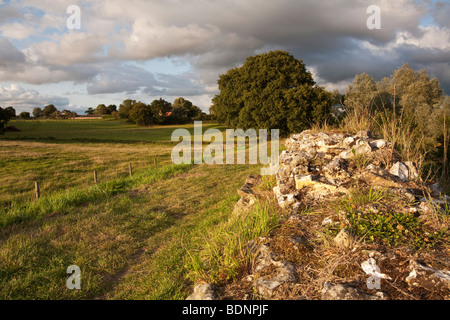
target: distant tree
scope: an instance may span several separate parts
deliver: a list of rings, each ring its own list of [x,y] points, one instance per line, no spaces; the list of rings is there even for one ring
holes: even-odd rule
[[[35,118],[39,118],[43,116],[43,112],[41,108],[40,107],[36,107],[35,109],[34,107],[32,114],[33,112],[33,117]]]
[[[194,105],[193,105],[191,101],[187,100],[186,100],[182,97],[181,97],[174,100],[173,107],[175,109],[181,109],[177,112],[181,113],[185,112],[185,117],[187,117],[191,119],[195,117],[200,115],[202,113],[201,109]]]
[[[220,76],[218,82],[220,93],[213,98],[214,110],[219,121],[235,128],[250,129],[279,129],[282,134],[302,131],[314,123],[323,121],[329,116],[331,107],[331,95],[322,88],[317,86],[310,72],[306,68],[302,61],[294,58],[290,53],[283,51],[274,51],[248,58],[242,67],[228,70],[226,74]]]
[[[11,112],[6,110],[1,107],[0,108],[0,134],[3,134],[5,129],[6,124],[8,123],[11,118]]]
[[[49,118],[54,117],[54,113],[57,111],[58,111],[54,105],[53,104],[49,104],[51,105],[48,105],[43,109],[42,113],[44,117]]]
[[[108,108],[103,104],[99,104],[95,110],[95,112],[93,113],[100,115],[104,115],[108,114]]]
[[[5,109],[9,114],[10,114],[11,118],[15,118],[16,116],[16,110],[11,106],[10,106]]]
[[[61,118],[66,119],[71,119],[76,117],[77,115],[77,113],[75,112],[73,112],[69,110],[63,110],[60,115]]]
[[[109,105],[107,107],[108,112],[107,110],[107,114],[111,114],[116,111],[117,111],[117,106],[113,104]]]
[[[112,115],[114,119],[118,120],[120,119],[120,115],[118,111],[112,111],[111,115]]]
[[[136,102],[136,100],[127,99],[123,101],[123,102],[119,107],[118,113],[119,112],[121,118],[131,120],[129,117],[130,111],[131,113],[132,108]]]
[[[92,107],[88,107],[88,108],[84,113],[88,115],[93,115],[95,111]]]
[[[50,116],[49,114],[48,118],[53,119],[58,119],[63,117],[61,111],[60,111],[56,109],[54,112],[50,113]]]
[[[396,113],[402,112],[405,118],[415,122],[422,132],[429,136],[438,134],[441,129],[436,118],[442,109],[443,97],[443,92],[438,78],[430,78],[425,70],[416,71],[405,63],[392,74],[390,78],[383,78],[380,82],[378,87],[380,94],[382,94],[391,101],[396,101]]]
[[[31,118],[30,113],[28,112],[22,112],[19,114],[19,118],[25,120],[27,120]]]
[[[141,126],[147,126],[151,124],[153,115],[151,107],[142,102],[138,102],[134,104],[133,105],[131,110],[129,113],[129,120],[130,120],[137,124]]]
[[[164,99],[160,98],[161,99],[155,100],[153,101],[150,106],[153,115],[152,118],[152,122],[156,124],[161,124],[165,122],[166,118],[166,113],[171,111],[172,109],[172,104]]]
[[[345,105],[347,109],[354,109],[359,108],[374,109],[375,98],[378,94],[377,84],[373,77],[365,73],[363,73],[355,76],[355,77],[352,83],[348,88],[345,95]]]

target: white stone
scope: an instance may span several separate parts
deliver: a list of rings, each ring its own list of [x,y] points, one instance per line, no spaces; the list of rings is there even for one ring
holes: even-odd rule
[[[406,181],[409,179],[409,170],[407,166],[404,163],[400,162],[396,162],[391,168],[389,172],[391,174],[400,178],[401,180]]]
[[[377,148],[380,149],[386,147],[387,143],[388,142],[382,139],[378,139],[380,140],[377,140],[370,142],[370,146],[373,148]]]

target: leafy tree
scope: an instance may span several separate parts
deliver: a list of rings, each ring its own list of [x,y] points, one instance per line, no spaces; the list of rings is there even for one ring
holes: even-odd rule
[[[396,101],[396,113],[401,112],[408,121],[412,121],[419,127],[420,131],[429,136],[434,136],[440,132],[440,127],[436,126],[438,114],[442,108],[443,96],[443,91],[437,78],[431,79],[424,69],[417,72],[407,64],[403,64],[401,67],[394,71],[390,78],[383,78],[379,84],[379,93],[389,97],[390,101]]]
[[[274,51],[248,58],[242,67],[229,70],[226,74],[220,76],[218,81],[220,93],[213,98],[214,110],[218,120],[232,127],[246,129],[250,128],[259,129],[279,129],[282,134],[307,129],[312,123],[323,121],[330,114],[331,95],[321,87],[316,86],[311,74],[306,69],[302,61],[294,58],[290,53],[283,51]]]
[[[45,106],[42,112],[43,116],[47,118],[54,117],[53,113],[54,114],[57,110],[58,111],[54,105],[52,104]]]
[[[76,112],[73,112],[69,110],[64,109],[66,110],[64,110],[60,113],[60,117],[64,119],[69,119],[74,118],[78,115],[77,114]]]
[[[191,101],[187,100],[186,100],[182,97],[175,99],[173,106],[174,109],[178,109],[178,108],[184,112],[186,117],[190,119],[201,115],[202,112],[201,109],[194,105],[193,105]]]
[[[115,118],[114,119],[118,120],[120,119],[120,115],[118,111],[112,111],[111,115]]]
[[[64,117],[63,116],[61,112],[62,111],[60,111],[56,109],[55,111],[51,113],[48,117],[52,119],[56,119]]]
[[[85,114],[89,115],[93,115],[95,112],[95,111],[92,107],[88,107],[88,108],[85,112]]]
[[[152,122],[157,124],[161,124],[165,122],[166,117],[166,113],[171,111],[172,109],[172,105],[170,102],[163,100],[165,99],[160,98],[159,100],[154,100],[150,105],[153,116],[152,118]]]
[[[15,118],[16,116],[16,110],[11,106],[10,106],[5,109],[8,113],[9,113],[11,118]]]
[[[108,114],[108,108],[103,104],[99,104],[95,110],[95,112],[93,113],[100,115],[104,115]]]
[[[127,99],[123,101],[123,102],[119,107],[118,113],[119,112],[121,118],[130,120],[129,115],[132,108],[136,102],[136,100]]]
[[[141,126],[147,126],[151,124],[152,122],[153,115],[152,111],[151,106],[147,105],[146,104],[141,102],[136,102],[133,106],[129,114],[129,119],[137,124]]]
[[[27,120],[31,118],[30,113],[28,112],[22,112],[19,114],[19,118],[25,120]]]
[[[39,118],[43,116],[43,112],[41,108],[40,107],[36,107],[35,109],[34,107],[32,114],[33,112],[33,117],[35,118]]]
[[[112,113],[117,111],[117,106],[112,104],[110,105],[108,105],[107,108],[107,114],[112,114]]]
[[[4,108],[0,107],[0,134],[3,134],[6,125],[9,121],[11,118],[11,112],[6,109],[8,108],[2,109]]]
[[[374,107],[375,99],[378,94],[377,84],[373,77],[372,77],[366,73],[362,73],[355,76],[355,77],[352,83],[348,88],[345,95],[345,105],[347,109],[353,109],[362,108],[373,109]]]

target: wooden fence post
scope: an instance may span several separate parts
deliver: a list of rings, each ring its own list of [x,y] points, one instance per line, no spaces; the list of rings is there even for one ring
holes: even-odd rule
[[[133,174],[132,165],[130,161],[129,166],[129,172],[130,178],[131,178]]]
[[[39,199],[40,197],[40,191],[39,182],[37,181],[35,181],[35,193],[36,199]]]
[[[157,167],[157,160],[155,157],[154,161],[154,165],[156,169]]]
[[[94,170],[94,181],[96,185],[98,181],[97,180],[97,172],[98,171]]]

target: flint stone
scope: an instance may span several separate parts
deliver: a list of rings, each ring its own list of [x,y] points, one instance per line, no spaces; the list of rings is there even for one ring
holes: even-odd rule
[[[329,162],[323,169],[328,172],[332,173],[336,173],[341,170],[343,166],[343,162],[341,158],[338,157]]]
[[[334,285],[327,282],[325,282],[323,287],[321,296],[322,300],[386,300],[385,295],[381,292],[379,292],[375,295],[370,294],[362,292],[355,288],[346,285],[338,284]]]
[[[343,140],[344,145],[349,146],[353,146],[355,143],[355,138],[353,137],[348,137]]]
[[[398,162],[394,164],[389,171],[389,173],[399,178],[403,181],[408,181],[409,177],[409,170],[407,166],[403,163],[402,162]]]
[[[354,146],[351,150],[346,150],[340,153],[339,157],[345,159],[349,159],[357,155],[367,154],[373,151],[370,145],[366,142],[360,140],[359,144]]]
[[[379,140],[375,140],[371,142],[370,141],[370,145],[373,149],[374,148],[380,149],[383,148],[387,146],[387,141],[380,139]]]
[[[354,241],[354,239],[352,235],[346,230],[345,229],[341,229],[341,230],[337,236],[335,237],[333,241],[335,245],[336,246],[340,248],[349,248],[353,245]]]
[[[407,283],[411,286],[422,287],[428,290],[432,291],[436,291],[445,288],[450,289],[450,271],[446,270],[438,270],[424,265],[416,261],[412,260],[409,266],[410,272],[409,276],[405,279]]]
[[[281,284],[281,282],[274,280],[269,280],[262,278],[258,279],[257,279],[255,283],[255,287],[258,293],[264,297],[265,299],[269,299],[273,296],[274,292]]]
[[[214,300],[216,299],[215,294],[215,286],[211,284],[200,284],[195,287],[193,293],[185,300]]]
[[[357,137],[364,138],[370,138],[371,134],[369,130],[363,130],[359,131],[355,136]]]
[[[283,195],[285,194],[281,194],[277,195],[277,200],[280,207],[285,208],[285,209],[292,205],[296,203],[295,194],[291,194]]]

